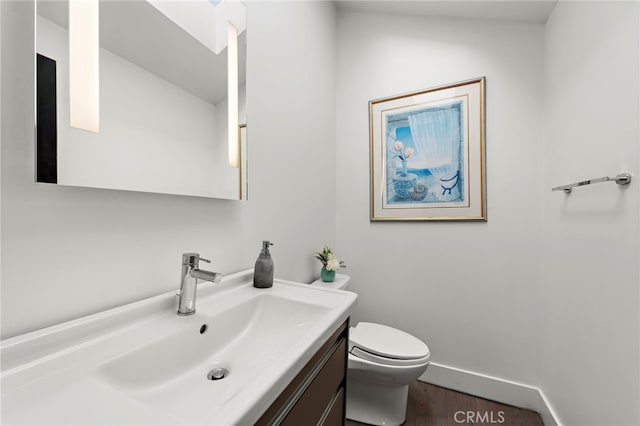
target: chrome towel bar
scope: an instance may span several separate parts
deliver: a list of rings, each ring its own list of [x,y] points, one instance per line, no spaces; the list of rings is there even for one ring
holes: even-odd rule
[[[604,177],[591,179],[570,184],[560,186],[552,188],[552,191],[557,191],[562,190],[567,194],[572,192],[572,188],[577,187],[583,186],[591,184],[611,181],[615,181],[619,185],[628,185],[631,181],[631,173],[622,173],[617,175],[613,178],[606,176]]]

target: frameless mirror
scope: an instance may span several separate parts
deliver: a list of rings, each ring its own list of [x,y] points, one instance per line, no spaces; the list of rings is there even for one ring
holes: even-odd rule
[[[218,54],[186,30],[150,2],[143,0],[99,0],[99,133],[69,127],[69,17],[67,1],[37,0],[36,4],[37,112],[36,181],[64,185],[174,194],[227,199],[246,199],[247,156],[246,151],[246,29],[238,28],[238,126],[228,129],[228,102],[227,47],[222,47]],[[231,167],[229,156],[229,131],[238,134],[239,167]],[[181,8],[192,8],[196,2],[162,0],[180,13]],[[218,1],[198,0],[201,7],[222,8],[226,0]]]

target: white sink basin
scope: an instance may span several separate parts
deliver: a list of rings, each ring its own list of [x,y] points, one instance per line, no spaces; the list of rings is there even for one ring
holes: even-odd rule
[[[254,289],[251,284],[251,270],[227,277],[219,284],[199,284],[196,315],[185,317],[175,315],[175,293],[168,294],[2,342],[2,424],[244,424],[254,422],[333,332],[349,315],[356,298],[355,294],[277,280],[272,289]],[[221,367],[227,372],[222,380],[209,380],[208,372]]]
[[[189,322],[185,327],[106,364],[100,370],[101,375],[114,386],[127,392],[137,399],[168,411],[178,419],[191,424],[200,424],[223,403],[246,387],[280,357],[324,315],[329,312],[331,308],[288,299],[264,292],[214,315],[202,315]],[[207,374],[215,368],[225,368],[228,372],[224,379],[214,381],[207,379]],[[206,330],[202,335],[200,331],[204,326]],[[201,305],[198,310],[205,310]]]

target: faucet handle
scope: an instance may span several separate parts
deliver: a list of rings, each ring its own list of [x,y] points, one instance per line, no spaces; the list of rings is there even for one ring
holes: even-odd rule
[[[183,265],[187,265],[193,267],[197,267],[199,261],[203,261],[207,263],[211,263],[211,261],[200,257],[199,253],[196,253],[191,252],[187,253],[182,254],[182,263]]]

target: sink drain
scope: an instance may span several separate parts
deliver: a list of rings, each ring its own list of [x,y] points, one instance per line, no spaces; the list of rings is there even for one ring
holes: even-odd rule
[[[210,380],[220,380],[226,377],[229,373],[227,369],[223,368],[216,368],[212,370],[207,374],[207,379]]]

